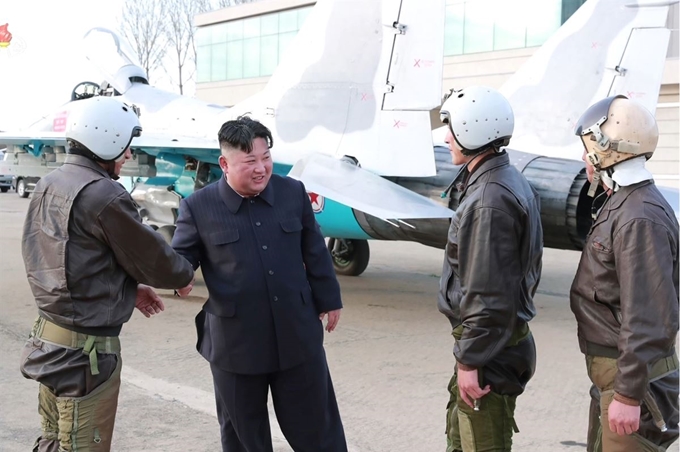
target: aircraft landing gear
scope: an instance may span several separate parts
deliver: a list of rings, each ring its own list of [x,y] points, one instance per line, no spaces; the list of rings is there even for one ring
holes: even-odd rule
[[[358,276],[364,272],[368,264],[370,257],[369,245],[367,240],[345,239],[340,239],[330,238],[327,246],[332,256],[334,268],[337,274],[348,276]]]
[[[163,237],[166,242],[166,243],[171,244],[172,240],[176,227],[173,225],[167,225],[161,227],[157,229],[157,232]]]

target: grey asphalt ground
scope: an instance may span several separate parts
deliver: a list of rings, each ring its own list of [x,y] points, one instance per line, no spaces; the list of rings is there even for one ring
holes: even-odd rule
[[[337,330],[325,337],[326,350],[350,450],[358,452],[424,452],[445,450],[445,408],[448,398],[446,387],[453,370],[452,339],[448,322],[436,309],[436,295],[443,251],[411,243],[371,242],[372,261],[362,277],[340,277],[345,307]],[[208,294],[200,279],[190,298],[179,300],[166,291],[159,291],[166,301],[166,311],[148,320],[137,311],[123,329],[123,380],[112,450],[162,452],[219,451],[219,432],[209,366],[195,350],[194,318]],[[568,304],[568,291],[579,257],[577,252],[545,250],[543,277],[536,300],[538,315],[531,325],[538,349],[537,373],[519,400],[515,417],[521,433],[515,435],[513,451],[585,451],[589,386],[583,358],[577,347],[575,323]],[[18,369],[20,351],[37,312],[25,276],[21,253],[21,230],[28,202],[12,192],[0,196],[0,452],[27,452],[39,433],[36,383],[23,378]],[[276,452],[290,451],[270,409]]]

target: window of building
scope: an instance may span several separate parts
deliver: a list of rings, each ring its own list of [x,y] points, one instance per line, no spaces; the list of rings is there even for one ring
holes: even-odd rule
[[[562,0],[562,23],[566,22],[585,2],[587,0]]]
[[[268,76],[272,74],[287,46],[300,29],[312,7],[304,7],[202,27],[197,30],[197,82],[210,82]]]
[[[586,0],[446,0],[446,17],[444,55],[449,56],[539,46],[541,46]],[[268,76],[273,73],[288,45],[301,27],[312,6],[294,9],[202,27],[197,30],[197,82],[209,82]]]
[[[446,21],[444,54],[447,56],[521,48],[542,45],[586,0],[446,0]]]

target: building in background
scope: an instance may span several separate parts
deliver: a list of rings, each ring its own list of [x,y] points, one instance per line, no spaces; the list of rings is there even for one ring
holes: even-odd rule
[[[482,84],[498,88],[583,4],[586,0],[447,0],[443,76],[443,89],[460,88],[474,84]],[[228,106],[243,100],[261,90],[275,69],[284,50],[300,28],[315,2],[308,0],[265,0],[222,9],[196,16],[197,34],[197,64],[196,97],[210,102]],[[680,187],[679,174],[680,137],[679,132],[680,71],[678,38],[679,18],[679,4],[671,6],[667,26],[672,32],[656,114],[661,134],[657,152],[649,166],[659,184]]]

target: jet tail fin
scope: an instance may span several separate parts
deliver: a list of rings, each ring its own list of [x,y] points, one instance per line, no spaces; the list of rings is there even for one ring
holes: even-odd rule
[[[576,121],[587,108],[599,99],[621,93],[642,103],[653,113],[656,109],[670,32],[665,26],[670,5],[678,2],[653,0],[588,0],[500,89],[512,103],[515,114],[515,132],[510,144],[513,148],[555,157],[580,158],[582,150],[579,140],[574,140],[573,129]]]
[[[273,132],[278,162],[293,164],[305,155],[320,152],[338,158],[349,156],[356,158],[364,169],[384,176],[428,176],[436,173],[432,143],[429,111],[441,104],[445,0],[319,0],[286,51],[267,85],[257,98],[234,107],[233,114],[249,112],[268,126]]]

